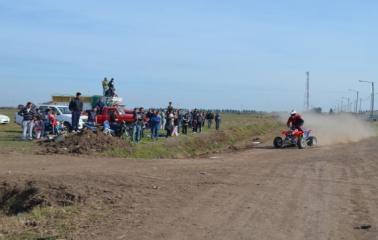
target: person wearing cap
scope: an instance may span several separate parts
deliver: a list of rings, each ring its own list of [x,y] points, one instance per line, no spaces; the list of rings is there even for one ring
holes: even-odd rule
[[[80,98],[81,94],[82,93],[78,92],[76,93],[76,97],[71,100],[69,104],[69,110],[71,111],[72,115],[72,129],[74,132],[78,131],[79,124],[79,120],[81,115],[81,113],[83,110],[83,103]]]
[[[302,130],[301,127],[303,126],[304,122],[303,118],[294,110],[292,110],[290,114],[290,116],[287,121],[287,127],[291,128],[292,130],[299,129],[297,130]]]
[[[103,92],[103,96],[105,96],[107,91],[108,91],[109,87],[109,83],[106,77],[105,77],[103,81],[102,82]]]

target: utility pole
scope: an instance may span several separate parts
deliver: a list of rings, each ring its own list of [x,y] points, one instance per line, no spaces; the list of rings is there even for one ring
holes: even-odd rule
[[[369,81],[359,80],[359,82],[361,82],[370,83],[371,85],[372,90],[371,97],[371,105],[370,114],[370,118],[373,119],[374,111],[374,94],[375,96],[374,91],[374,83],[373,81]]]
[[[306,85],[306,109],[308,112],[310,104],[309,103],[309,90],[310,86],[309,79],[309,74],[311,73],[307,72],[306,73],[307,78]]]
[[[355,92],[356,94],[355,109],[354,107],[355,113],[358,113],[358,107],[359,95],[359,91],[353,89],[349,89],[349,91]]]
[[[361,113],[362,109],[362,98],[360,98],[359,101],[359,113]]]
[[[347,108],[346,112],[350,112],[350,99],[348,96],[347,101]]]

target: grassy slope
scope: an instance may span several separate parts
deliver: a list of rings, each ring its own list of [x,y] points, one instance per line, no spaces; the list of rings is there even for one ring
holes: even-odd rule
[[[37,146],[34,142],[26,141],[21,141],[21,127],[15,123],[15,113],[18,111],[15,109],[0,109],[0,114],[2,114],[6,115],[10,117],[11,121],[9,124],[4,125],[0,125],[0,152],[8,152],[12,151],[23,152],[27,153],[37,147]]]
[[[134,145],[132,149],[123,149],[119,148],[110,150],[104,153],[108,156],[110,156],[133,158],[170,158],[195,157],[223,151],[228,149],[234,145],[253,138],[279,127],[281,124],[271,117],[248,114],[243,115],[233,114],[224,114],[220,131],[216,131],[213,129],[205,129],[201,134],[195,134],[191,133],[186,136],[172,137],[167,139],[161,138],[157,142],[153,142],[146,140],[139,144]]]

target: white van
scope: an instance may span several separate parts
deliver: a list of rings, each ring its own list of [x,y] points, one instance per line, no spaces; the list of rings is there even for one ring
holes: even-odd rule
[[[37,108],[39,108],[41,114],[45,114],[45,113],[47,109],[51,109],[56,112],[57,116],[57,120],[64,123],[68,128],[71,128],[72,124],[72,115],[68,107],[69,106],[61,105],[41,105]],[[82,129],[84,124],[87,120],[87,116],[81,116],[79,120],[79,129]],[[17,124],[22,125],[23,117],[17,113],[15,118]]]

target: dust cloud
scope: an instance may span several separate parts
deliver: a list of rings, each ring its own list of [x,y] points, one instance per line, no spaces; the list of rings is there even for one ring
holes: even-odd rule
[[[312,129],[312,135],[317,137],[319,145],[328,145],[332,144],[343,143],[356,142],[366,138],[372,137],[377,135],[376,130],[368,122],[361,119],[351,114],[339,114],[329,115],[313,113],[304,113],[300,115],[304,118],[304,129]],[[286,124],[288,114],[285,116],[280,113],[280,119]]]

